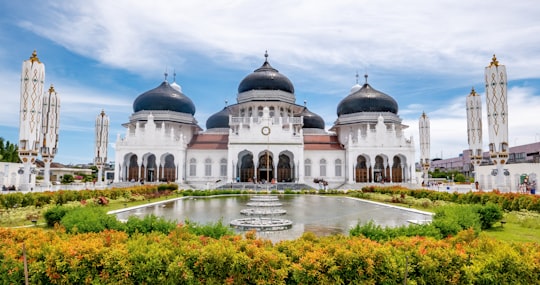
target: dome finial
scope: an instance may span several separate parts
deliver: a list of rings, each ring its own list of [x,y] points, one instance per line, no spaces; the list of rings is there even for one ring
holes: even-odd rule
[[[269,62],[268,61],[268,52],[269,51],[265,50],[265,55],[264,53],[265,59],[265,63]]]
[[[499,63],[497,59],[495,54],[493,54],[492,60],[490,64],[490,68],[492,66],[498,66],[499,64]]]
[[[364,75],[365,79],[365,84],[369,83],[368,82],[367,79],[368,81],[368,74],[367,73]]]
[[[228,101],[229,100],[225,99],[225,104],[226,108],[228,105]]]
[[[359,74],[357,69],[356,73],[355,78],[356,76],[356,84],[360,83],[359,82]]]
[[[31,62],[37,61],[36,62],[40,63],[39,58],[37,56],[37,52],[38,51],[34,50],[31,57],[29,58]]]
[[[167,69],[168,68],[165,68],[164,77],[164,81],[167,81],[168,74]]]
[[[475,91],[474,87],[472,87],[470,94],[472,96],[476,96],[477,94]]]
[[[174,68],[173,71],[173,82],[176,82],[176,73]]]
[[[307,100],[304,100],[304,107],[307,107]]]

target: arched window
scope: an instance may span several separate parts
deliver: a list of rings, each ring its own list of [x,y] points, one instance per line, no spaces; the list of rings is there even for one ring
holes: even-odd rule
[[[220,165],[220,176],[227,176],[227,161],[224,157],[222,160],[221,158]]]
[[[248,112],[248,117],[252,117],[253,113],[252,109],[253,111],[252,107],[249,107]]]
[[[208,157],[205,161],[205,176],[211,176],[212,174],[212,160],[209,158]]]
[[[325,159],[321,159],[320,162],[320,176],[322,177],[326,176],[326,161]]]
[[[272,105],[269,109],[269,115],[270,117],[274,117],[275,113],[275,109]]]
[[[264,107],[260,106],[258,108],[258,117],[262,117],[263,115],[263,108]]]
[[[189,176],[196,176],[196,166],[197,162],[195,158],[191,158],[190,160],[189,171]]]
[[[311,161],[310,159],[306,159],[304,163],[304,173],[305,171],[304,175],[307,176],[311,176]]]
[[[245,110],[243,107],[240,111],[240,117],[245,117]]]
[[[336,159],[335,162],[335,176],[337,177],[341,177],[342,175],[342,161],[340,159]]]

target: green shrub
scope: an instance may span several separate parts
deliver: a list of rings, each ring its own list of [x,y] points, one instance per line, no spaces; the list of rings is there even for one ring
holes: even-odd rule
[[[60,223],[62,219],[70,209],[65,206],[61,206],[59,205],[48,209],[43,215],[46,221],[46,223],[49,227],[53,227],[56,223]]]
[[[87,206],[85,207],[79,207],[69,210],[61,220],[61,224],[65,227],[67,232],[87,233],[88,232],[100,232],[106,229],[120,230],[124,230],[125,225],[118,221],[115,216],[109,215],[102,208],[94,206]]]
[[[481,229],[483,230],[491,228],[493,224],[499,221],[503,218],[503,213],[501,209],[498,205],[489,202],[485,205],[476,207],[476,210],[479,215],[481,225]]]
[[[65,174],[62,176],[61,183],[63,184],[67,184],[71,183],[75,181],[74,176],[70,174]]]
[[[419,236],[432,237],[438,239],[442,237],[441,233],[438,228],[430,224],[425,224],[421,225],[413,224],[396,227],[384,227],[377,225],[372,221],[362,225],[358,224],[348,232],[352,236],[363,236],[376,241],[386,241],[391,240],[398,237],[406,237]]]
[[[214,223],[210,223],[203,225],[187,220],[185,222],[187,226],[190,233],[197,235],[211,237],[217,239],[221,238],[222,236],[233,235],[234,231],[228,226],[223,224],[222,219]]]
[[[158,217],[152,214],[148,215],[141,219],[135,216],[130,216],[126,223],[126,232],[130,235],[137,233],[141,233],[146,234],[155,231],[160,232],[164,234],[169,234],[176,226],[176,224],[161,217]]]
[[[435,214],[432,223],[441,233],[444,237],[456,235],[459,231],[471,228],[477,233],[479,233],[481,229],[481,224],[480,217],[474,206],[468,205],[448,205],[435,209]]]

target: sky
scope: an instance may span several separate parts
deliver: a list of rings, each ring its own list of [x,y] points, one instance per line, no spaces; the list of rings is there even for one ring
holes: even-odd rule
[[[36,50],[46,69],[45,91],[52,83],[61,99],[59,147],[55,161],[66,165],[93,162],[95,119],[103,109],[110,118],[108,161],[114,161],[114,145],[118,135],[126,134],[122,124],[128,122],[137,96],[160,85],[167,71],[170,83],[174,78],[196,107],[195,118],[203,129],[209,116],[221,110],[227,103],[236,103],[237,89],[243,78],[262,65],[267,50],[271,65],[291,80],[295,88],[296,104],[306,103],[309,109],[324,118],[328,130],[337,118],[336,112],[339,102],[348,95],[359,73],[361,85],[366,74],[372,87],[393,97],[399,104],[398,114],[406,125],[405,136],[412,137],[417,145],[416,155],[419,159],[418,119],[424,111],[429,118],[431,127],[431,158],[454,158],[468,148],[465,102],[472,88],[483,97],[483,141],[487,152],[488,138],[485,103],[484,70],[495,53],[500,64],[506,66],[508,79],[509,147],[540,141],[540,128],[536,118],[540,108],[540,7],[535,0],[514,1],[446,0],[374,1],[362,0],[340,1],[294,0],[257,1],[249,0],[208,1],[122,0],[100,0],[16,1],[0,0],[0,137],[18,144],[21,64]]]

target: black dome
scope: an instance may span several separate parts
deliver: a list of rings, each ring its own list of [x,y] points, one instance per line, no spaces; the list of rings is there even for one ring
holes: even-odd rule
[[[262,66],[244,78],[239,85],[238,89],[238,93],[240,93],[252,90],[280,90],[291,93],[294,93],[294,87],[290,80],[285,76],[281,74],[269,64],[266,59]]]
[[[133,104],[133,108],[134,112],[145,110],[165,110],[183,113],[187,113],[193,115],[195,114],[195,107],[191,99],[178,90],[174,88],[165,80],[161,85],[138,96]]]
[[[338,105],[337,110],[337,115],[351,114],[361,112],[389,112],[397,114],[398,110],[398,104],[391,96],[374,89],[366,82],[360,89],[344,98]]]
[[[309,128],[324,129],[325,127],[325,123],[323,119],[318,115],[310,111],[305,107],[303,111],[299,114],[299,116],[303,116],[303,128]]]
[[[224,109],[214,114],[207,119],[206,124],[206,129],[221,128],[229,128],[229,110],[226,106]]]

